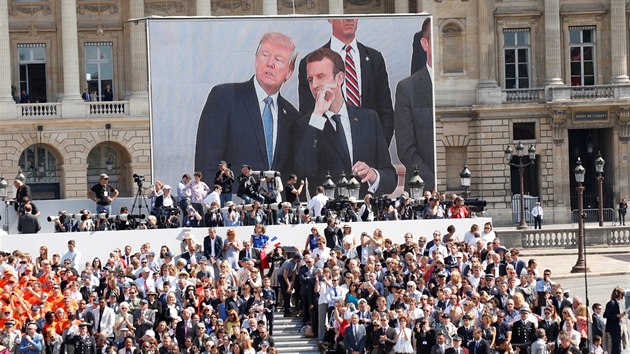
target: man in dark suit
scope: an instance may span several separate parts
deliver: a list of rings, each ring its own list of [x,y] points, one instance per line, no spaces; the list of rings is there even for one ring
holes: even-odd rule
[[[203,253],[195,251],[195,245],[191,243],[189,246],[189,250],[186,252],[181,254],[180,257],[181,258],[187,261],[186,270],[190,273],[192,269],[193,269],[203,256]]]
[[[430,354],[445,354],[447,349],[448,349],[448,345],[446,343],[446,337],[444,333],[443,332],[439,332],[436,336],[436,343],[431,349],[431,350]]]
[[[223,241],[222,237],[218,236],[214,227],[210,227],[208,230],[208,235],[204,237],[203,246],[204,254],[208,261],[208,265],[212,267],[213,271],[213,275],[216,280],[217,276],[218,278],[219,270],[218,266],[223,258]]]
[[[344,64],[340,55],[328,48],[320,48],[310,54],[306,59],[307,78],[312,94],[317,99],[314,109],[306,118],[303,136],[300,140],[295,162],[296,171],[317,181],[323,181],[328,172],[337,173],[344,171],[351,171],[361,184],[361,196],[366,193],[389,194],[395,189],[397,180],[396,172],[392,165],[391,160],[376,113],[371,110],[346,104],[342,91],[344,80]]]
[[[18,232],[21,234],[27,234],[38,233],[41,229],[41,227],[36,216],[32,214],[32,207],[29,203],[24,206],[24,214],[20,215],[17,226]]]
[[[482,338],[482,328],[475,328],[473,332],[473,340],[469,343],[468,350],[469,354],[490,354],[490,346],[488,342]]]
[[[611,340],[610,354],[621,354],[621,319],[625,316],[625,312],[621,309],[620,302],[624,295],[623,291],[617,287],[612,292],[610,301],[607,304],[603,316],[606,320],[605,331],[610,334]]]
[[[594,303],[592,306],[593,313],[592,314],[592,332],[593,336],[599,336],[604,338],[605,323],[602,318],[602,307],[600,303]]]
[[[191,338],[193,343],[195,342],[197,334],[196,333],[197,323],[191,320],[191,311],[188,309],[183,309],[181,315],[181,321],[177,323],[175,331],[175,335],[178,344],[180,348],[184,348],[185,338]]]
[[[456,336],[453,336],[452,341],[453,346],[450,348],[446,349],[445,354],[468,354],[468,349],[461,346],[462,342],[462,338],[458,335],[454,335]]]
[[[551,343],[556,343],[558,337],[559,331],[559,326],[558,322],[551,318],[552,310],[551,308],[544,308],[544,318],[538,322],[538,329],[544,329],[547,337],[547,341]]]
[[[555,307],[558,314],[562,314],[562,310],[566,307],[571,308],[572,304],[572,302],[567,299],[564,295],[563,289],[562,289],[558,287],[554,290],[552,299],[552,303],[554,307]]]
[[[304,257],[305,265],[299,269],[298,274],[300,285],[300,294],[302,302],[303,319],[301,324],[305,325],[310,320],[314,329],[317,327],[312,319],[311,314],[316,313],[315,309],[317,305],[317,302],[315,290],[316,276],[315,272],[314,261],[310,254]]]
[[[332,19],[328,20],[332,28],[332,37],[322,48],[328,48],[340,54],[345,62],[352,61],[356,74],[356,81],[355,94],[359,104],[353,104],[376,111],[381,124],[386,147],[388,148],[393,135],[394,129],[393,107],[387,72],[384,59],[380,52],[357,41],[356,34],[359,19],[344,18],[346,19]],[[305,58],[299,63],[299,109],[302,116],[306,116],[313,112],[315,104],[307,78],[306,68],[307,64]],[[343,89],[344,97],[352,104],[352,100],[349,96],[348,90],[352,90],[350,82],[345,84]],[[346,59],[347,55],[351,58]]]
[[[140,308],[135,310],[133,313],[133,322],[135,329],[135,334],[136,338],[142,338],[149,329],[153,329],[156,322],[156,311],[149,308],[148,300],[142,299],[140,303]]]
[[[239,253],[239,261],[241,261],[245,258],[247,258],[252,261],[254,262],[255,267],[259,267],[261,261],[260,258],[260,250],[256,249],[251,246],[251,241],[247,240],[246,240],[244,241],[243,242],[243,248]]]
[[[213,175],[215,166],[221,161],[229,161],[235,166],[247,164],[256,170],[274,170],[286,175],[292,172],[295,133],[293,129],[300,116],[297,110],[285,99],[279,93],[281,86],[293,75],[297,51],[292,39],[280,33],[272,32],[263,35],[255,54],[255,75],[250,80],[240,83],[231,83],[215,86],[211,91],[200,117],[197,133],[195,160],[195,169],[206,175]]]
[[[433,76],[431,46],[431,21],[428,17],[423,24],[422,29],[421,45],[427,54],[426,66],[407,78],[398,83],[396,91],[396,98],[394,118],[397,150],[400,160],[406,168],[406,180],[411,179],[416,166],[425,184],[425,190],[431,191],[435,189],[435,145],[433,97]]]
[[[365,326],[359,323],[359,316],[357,313],[353,313],[351,321],[351,325],[346,328],[343,336],[345,349],[347,354],[361,353],[365,353],[366,335],[366,331]]]
[[[380,328],[374,331],[372,335],[372,342],[375,349],[378,354],[393,354],[395,353],[393,349],[395,344],[397,340],[397,334],[395,329],[389,326],[389,318],[387,314],[383,314],[380,319]]]

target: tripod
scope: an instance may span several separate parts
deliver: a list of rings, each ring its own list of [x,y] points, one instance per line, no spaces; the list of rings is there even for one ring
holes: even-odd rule
[[[138,215],[138,216],[143,215],[142,210],[143,206],[147,209],[147,213],[146,215],[150,214],[151,211],[149,207],[145,196],[143,192],[144,187],[143,189],[142,183],[137,183],[138,187],[137,192],[135,196],[131,211],[132,216],[133,215]],[[137,207],[138,209],[138,213],[136,214],[135,211]],[[140,203],[137,202],[140,200]],[[143,218],[145,217],[147,216],[143,216]]]

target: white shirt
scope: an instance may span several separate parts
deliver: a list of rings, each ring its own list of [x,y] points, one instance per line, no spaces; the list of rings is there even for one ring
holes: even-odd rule
[[[313,211],[313,217],[320,217],[321,215],[321,211],[328,201],[328,197],[321,193],[319,193],[311,199],[308,203],[307,207],[308,209]]]
[[[68,259],[71,260],[71,266],[76,269],[77,269],[80,264],[81,256],[81,252],[76,248],[74,248],[74,251],[69,251],[65,253],[61,259],[61,264],[63,264],[64,260]]]
[[[532,208],[531,212],[532,216],[537,217],[535,216],[540,216],[542,220],[543,216],[543,210],[541,206],[540,205],[536,205]]]
[[[204,204],[208,207],[210,207],[212,203],[212,202],[216,202],[220,207],[220,196],[219,192],[215,190],[216,191],[211,192],[204,200]]]
[[[312,257],[316,260],[315,265],[315,267],[319,268],[323,268],[326,262],[330,256],[330,248],[326,247],[323,248],[325,249],[316,248],[312,253]]]

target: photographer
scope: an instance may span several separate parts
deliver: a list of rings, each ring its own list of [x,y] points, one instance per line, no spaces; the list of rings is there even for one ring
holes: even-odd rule
[[[260,224],[267,225],[267,221],[265,212],[262,210],[261,205],[259,201],[254,201],[252,208],[254,208],[252,210],[247,213],[246,224],[247,225],[253,225]]]
[[[226,205],[227,210],[223,216],[223,218],[225,226],[230,227],[237,226],[241,226],[241,218],[242,220],[241,214],[236,208],[235,203],[232,201],[228,201],[227,200]]]
[[[197,227],[201,226],[202,217],[192,205],[189,205],[186,210],[186,214],[183,217],[182,222],[182,226],[185,227]]]
[[[290,174],[289,178],[285,187],[286,201],[295,206],[300,204],[300,200],[299,196],[302,192],[305,182],[302,180],[300,180],[298,189],[294,186],[297,182],[297,176],[294,174]]]
[[[223,216],[220,211],[219,206],[220,201],[216,201],[211,203],[209,208],[204,216],[204,222],[206,227],[224,227],[224,221]]]
[[[69,232],[72,230],[73,226],[72,218],[71,217],[67,215],[66,211],[61,210],[58,214],[58,217],[54,219],[54,223],[55,231],[56,233]],[[52,220],[49,216],[49,221],[53,221]]]
[[[364,198],[364,203],[361,207],[358,214],[360,218],[363,222],[370,221],[374,221],[374,213],[372,209],[372,203],[371,203],[373,198],[371,194],[366,194]]]
[[[119,230],[132,230],[136,228],[136,224],[133,219],[129,213],[129,209],[125,206],[124,206],[120,208],[120,213],[117,217],[116,224],[116,229]]]
[[[118,190],[112,186],[108,184],[109,178],[107,174],[104,173],[99,176],[99,183],[95,184],[88,193],[88,198],[96,202],[96,207],[97,213],[104,213],[111,214],[111,204],[119,194]]]
[[[400,196],[399,204],[398,207],[398,211],[400,220],[412,220],[414,216],[413,208],[411,204],[411,200],[405,193]]]
[[[16,189],[16,191],[14,207],[17,214],[20,215],[23,213],[24,202],[24,198],[27,197],[29,201],[31,198],[31,190],[29,186],[24,183],[21,179],[15,179],[13,184]]]
[[[258,191],[265,199],[265,203],[278,203],[282,202],[282,194],[281,194],[284,189],[280,176],[266,176],[264,180],[260,182],[260,185]]]
[[[282,203],[282,209],[278,212],[277,223],[277,224],[281,225],[285,225],[294,224],[295,222],[294,223],[295,218],[293,208],[292,210],[291,205],[289,202],[286,202]]]
[[[227,202],[232,200],[232,186],[234,182],[234,175],[230,167],[232,166],[225,161],[220,161],[219,165],[219,171],[217,171],[215,178],[215,183],[222,187],[220,198],[220,206],[225,207]]]
[[[86,209],[85,209],[80,212],[81,214],[80,220],[76,225],[76,231],[93,231],[95,230],[95,226],[90,211]]]
[[[444,217],[444,210],[441,206],[437,197],[430,197],[428,203],[425,207],[423,212],[424,214],[424,218],[427,219],[443,219]]]
[[[238,178],[238,183],[239,185],[238,189],[237,196],[241,198],[245,204],[249,204],[256,200],[262,203],[264,201],[264,197],[257,193],[259,187],[259,183],[251,174],[251,167],[245,163],[241,168],[241,174]]]

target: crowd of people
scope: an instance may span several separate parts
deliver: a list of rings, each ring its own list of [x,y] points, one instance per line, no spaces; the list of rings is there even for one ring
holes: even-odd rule
[[[105,257],[85,261],[75,241],[69,240],[67,250],[50,256],[45,245],[36,257],[19,251],[0,253],[2,315],[0,319],[0,352],[5,353],[152,353],[274,353],[274,314],[301,318],[303,335],[319,338],[322,352],[373,353],[478,354],[501,353],[620,353],[622,344],[627,346],[627,318],[624,291],[616,287],[605,307],[595,302],[590,310],[579,296],[570,297],[553,279],[551,269],[538,269],[536,259],[522,260],[518,249],[505,249],[489,223],[460,233],[451,225],[444,234],[437,229],[432,236],[405,234],[403,244],[395,244],[378,229],[371,234],[354,235],[350,226],[331,219],[322,231],[313,225],[302,249],[283,249],[268,236],[264,225],[257,224],[250,238],[237,235],[235,229],[228,229],[225,235],[218,235],[215,227],[209,227],[203,240],[197,240],[189,233],[185,234],[178,250],[163,246],[156,252],[148,242],[135,251],[130,245],[112,249]]]

